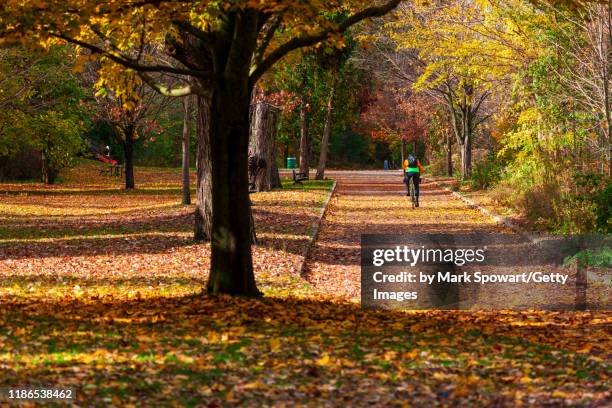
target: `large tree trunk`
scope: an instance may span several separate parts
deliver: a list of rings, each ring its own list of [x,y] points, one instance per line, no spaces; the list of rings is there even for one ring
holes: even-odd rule
[[[453,176],[453,172],[452,151],[452,136],[449,134],[447,134],[447,144],[446,148],[447,158],[447,174],[450,178],[451,177]]]
[[[256,286],[253,270],[251,249],[252,229],[248,182],[249,108],[251,91],[248,81],[248,71],[250,60],[237,60],[235,67],[229,66],[225,68],[225,78],[216,82],[211,100],[210,123],[210,140],[212,171],[212,196],[213,208],[212,219],[211,266],[207,289],[210,294],[214,295],[222,293],[237,295],[257,296],[261,295]],[[237,57],[252,54],[243,50],[233,56]],[[254,49],[256,36],[251,40]]]
[[[255,164],[249,177],[254,181],[256,191],[270,191],[273,186],[272,182],[276,175],[272,175],[274,168],[278,174],[275,164],[275,141],[279,114],[279,110],[275,107],[265,102],[260,102],[252,105],[250,115],[251,120],[250,125],[249,158]]]
[[[315,178],[318,180],[323,180],[326,164],[329,140],[331,131],[333,107],[334,99],[336,91],[338,73],[337,72],[337,68],[334,68],[332,72],[332,79],[330,92],[328,100],[325,121],[318,165]]]
[[[300,151],[299,164],[300,172],[309,175],[309,169],[310,147],[311,145],[309,136],[308,107],[306,95],[306,75],[304,74],[302,82],[302,91],[300,99]]]
[[[183,111],[184,115],[183,120],[182,149],[182,204],[187,205],[191,203],[190,188],[189,160],[190,156],[191,119],[191,103],[192,97],[188,96],[183,98]]]
[[[134,141],[134,135],[135,129],[130,126],[124,130],[125,140],[123,144],[124,150],[124,159],[125,181],[125,189],[135,189],[134,172],[134,159],[133,155]]]
[[[210,240],[212,225],[212,185],[211,168],[210,145],[210,96],[197,96],[196,103],[197,109],[196,132],[197,136],[196,157],[197,178],[196,183],[196,192],[197,198],[195,212],[195,216],[194,239],[198,241],[206,240]]]

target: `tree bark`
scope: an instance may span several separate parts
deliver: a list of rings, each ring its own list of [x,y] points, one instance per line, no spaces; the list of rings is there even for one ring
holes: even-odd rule
[[[452,127],[459,146],[461,158],[461,173],[462,179],[468,178],[471,174],[471,152],[472,134],[475,128],[474,119],[479,108],[478,104],[474,109],[469,100],[472,94],[471,87],[456,107],[455,102],[451,96],[447,93],[447,106],[449,110]]]
[[[134,159],[133,155],[134,141],[134,135],[135,129],[131,126],[124,129],[125,139],[123,144],[124,150],[124,162],[125,184],[125,189],[135,189],[134,172]]]
[[[210,96],[197,96],[196,103],[197,108],[196,127],[197,138],[196,153],[196,166],[197,170],[196,191],[196,199],[194,237],[196,241],[210,240],[211,236],[212,222],[212,186],[210,144]]]
[[[404,162],[406,158],[406,141],[402,139],[401,142],[400,148],[401,152],[401,166],[403,170],[403,168]]]
[[[54,184],[56,177],[59,172],[50,165],[48,158],[47,150],[46,148],[41,151],[42,167],[42,180],[44,184]]]
[[[288,159],[289,155],[289,148],[288,144],[285,144],[284,147],[283,156],[284,154],[283,161],[283,166],[286,166],[287,164]]]
[[[471,174],[471,158],[472,154],[471,143],[471,136],[467,136],[463,144],[460,145],[461,149],[462,169],[462,176],[464,179],[468,178]]]
[[[249,110],[252,86],[249,82],[249,72],[252,55],[257,43],[257,14],[247,10],[241,16],[240,24],[234,27],[236,32],[227,38],[220,38],[215,54],[217,64],[223,66],[223,77],[214,82],[210,109],[210,147],[213,205],[211,238],[211,264],[207,290],[210,295],[224,294],[250,296],[260,296],[254,277],[251,248],[252,232],[252,218],[248,187]]]
[[[182,204],[186,205],[191,204],[190,185],[190,177],[189,170],[191,126],[191,96],[183,97],[183,111],[184,115],[183,120],[182,149]]]
[[[255,173],[249,175],[249,178],[254,181],[256,191],[270,191],[273,186],[272,180],[275,176],[272,174],[275,167],[275,143],[278,121],[279,111],[276,107],[264,102],[260,102],[251,106],[250,118],[249,157],[256,164],[251,171]]]
[[[310,149],[311,145],[309,135],[308,110],[308,106],[306,94],[306,76],[304,73],[302,81],[302,92],[300,98],[300,153],[299,164],[300,172],[309,175],[309,167]]]
[[[453,172],[452,151],[452,136],[449,134],[447,134],[447,145],[446,149],[447,153],[447,174],[450,178],[451,177],[453,176]]]
[[[331,131],[333,107],[334,99],[336,91],[338,74],[336,66],[332,72],[332,76],[331,87],[327,105],[327,109],[326,114],[320,153],[315,179],[323,181],[326,164],[329,140]]]
[[[48,164],[47,155],[45,151],[45,149],[43,149],[41,153],[42,171],[42,182],[45,184],[49,184],[49,168]]]
[[[272,164],[272,172],[271,187],[274,188],[282,188],[282,184],[277,164],[275,159]]]

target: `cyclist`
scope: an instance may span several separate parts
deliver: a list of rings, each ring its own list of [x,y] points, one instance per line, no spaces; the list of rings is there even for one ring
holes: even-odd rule
[[[419,195],[420,173],[422,171],[422,167],[418,159],[411,154],[410,154],[403,164],[404,180],[406,187],[406,195],[409,196],[410,194],[410,181],[412,178],[414,187],[416,201],[415,206],[419,208]]]

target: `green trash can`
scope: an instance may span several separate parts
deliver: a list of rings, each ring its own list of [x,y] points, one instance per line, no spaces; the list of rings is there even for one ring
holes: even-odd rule
[[[287,168],[289,169],[293,169],[297,168],[297,164],[296,159],[295,157],[287,157]]]

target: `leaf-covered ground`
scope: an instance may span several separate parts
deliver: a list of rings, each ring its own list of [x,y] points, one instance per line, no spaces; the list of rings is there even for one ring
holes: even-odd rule
[[[386,193],[375,173],[331,174],[339,179],[338,194],[332,200],[306,272],[314,287],[297,274],[312,227],[331,184],[327,183],[252,195],[261,245],[254,247],[257,281],[267,296],[260,300],[223,297],[212,299],[199,295],[208,264],[208,244],[194,244],[190,238],[193,206],[180,206],[179,173],[156,169],[137,169],[137,191],[119,192],[120,182],[96,175],[93,165],[76,168],[63,184],[48,188],[35,184],[0,184],[0,387],[31,385],[74,386],[77,390],[77,404],[83,406],[384,406],[559,406],[606,406],[612,403],[609,388],[612,314],[599,312],[365,312],[351,299],[358,285],[358,236],[365,230],[405,233],[407,228],[429,231],[497,228],[488,220],[430,186],[426,188],[418,218],[412,217],[398,196]]]

